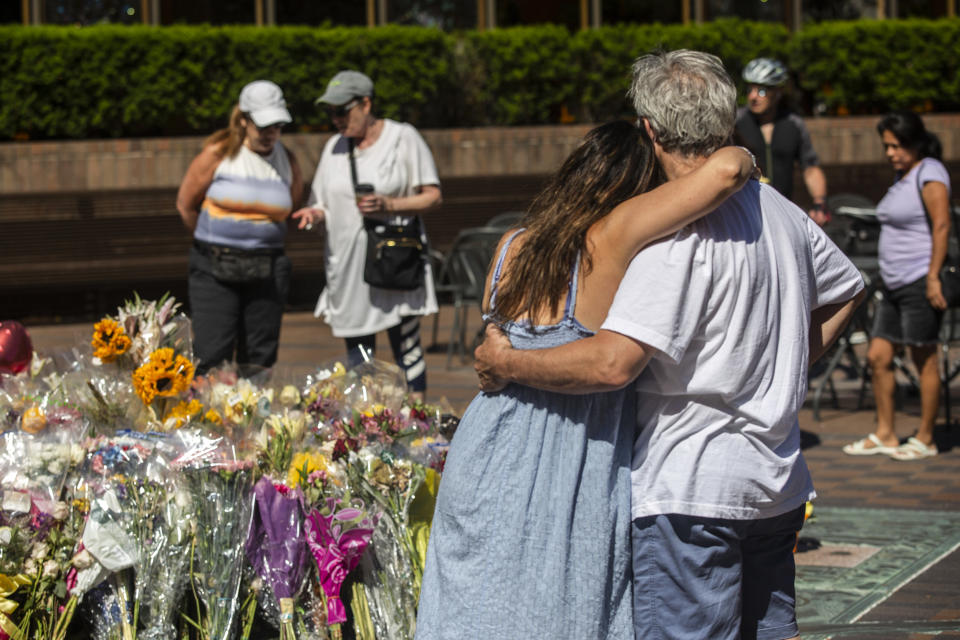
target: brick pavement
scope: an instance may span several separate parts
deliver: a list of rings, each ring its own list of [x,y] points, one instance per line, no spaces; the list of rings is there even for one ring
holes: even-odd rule
[[[841,446],[872,431],[872,398],[868,392],[865,410],[856,411],[856,384],[838,384],[840,409],[823,407],[820,422],[815,421],[808,407],[800,415],[805,454],[818,490],[817,506],[960,512],[960,425],[939,425],[935,436],[942,454],[933,459],[902,463],[882,456],[851,457],[841,453]],[[831,637],[876,639],[925,637],[960,638],[960,550],[954,550],[871,610],[855,624],[831,630]],[[342,356],[341,341],[332,337],[327,326],[304,311],[285,315],[278,366],[293,375],[305,373],[317,364]],[[429,401],[446,400],[454,411],[461,414],[477,390],[469,357],[462,361],[455,356],[452,368],[447,369],[444,347],[450,331],[451,315],[447,307],[440,312],[439,350],[428,352]],[[37,350],[48,352],[68,347],[87,338],[90,325],[62,325],[30,328]],[[911,434],[920,414],[916,399],[907,395],[897,415],[897,434],[903,439]],[[421,327],[424,345],[431,345],[432,318],[425,319]],[[479,329],[478,314],[472,314],[467,336]],[[377,351],[389,358],[389,347],[381,335]],[[953,387],[951,396],[960,399],[957,387]]]

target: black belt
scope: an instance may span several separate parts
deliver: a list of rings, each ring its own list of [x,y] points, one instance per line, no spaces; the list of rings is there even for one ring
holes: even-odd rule
[[[219,245],[204,242],[194,239],[194,246],[200,254],[209,257],[217,257],[221,255],[252,256],[267,256],[274,257],[284,255],[284,250],[280,248],[271,248],[249,249]]]

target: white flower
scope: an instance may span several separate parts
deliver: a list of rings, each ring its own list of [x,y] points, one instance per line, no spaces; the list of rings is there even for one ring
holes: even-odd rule
[[[79,570],[83,570],[92,566],[96,561],[87,549],[83,549],[72,558],[71,562],[73,566]]]
[[[0,546],[6,546],[12,541],[13,531],[11,527],[3,526],[5,527],[0,527]]]
[[[23,572],[28,575],[33,575],[37,572],[37,568],[36,563],[31,557],[24,562],[23,567]]]
[[[51,515],[55,520],[61,521],[67,518],[70,512],[70,508],[65,502],[59,501],[54,504]]]
[[[83,462],[86,454],[86,449],[80,445],[75,443],[69,444],[69,452],[68,457],[72,466],[77,466]]]
[[[266,422],[257,433],[254,437],[254,441],[257,447],[261,450],[266,450],[268,446],[269,436],[269,427]]]
[[[52,578],[56,577],[59,573],[59,566],[57,562],[53,560],[47,560],[43,565],[42,576],[48,578]]]
[[[33,545],[30,557],[37,561],[41,561],[45,559],[49,553],[49,546],[45,543],[38,543]]]
[[[306,419],[304,413],[300,411],[289,411],[284,417],[285,426],[292,440],[296,442],[302,438],[306,424]]]
[[[292,385],[286,385],[281,391],[279,399],[280,403],[285,407],[292,407],[298,405],[301,399],[298,389]]]

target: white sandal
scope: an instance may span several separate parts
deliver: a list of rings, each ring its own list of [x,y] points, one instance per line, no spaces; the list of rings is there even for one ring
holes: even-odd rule
[[[927,445],[915,437],[909,437],[907,442],[899,446],[890,456],[896,460],[907,461],[918,460],[931,457],[938,455],[938,450],[935,444]]]
[[[871,433],[865,438],[844,446],[842,450],[846,454],[856,456],[876,455],[881,454],[892,456],[897,450],[897,447],[885,445],[875,434]],[[869,447],[866,446],[869,441],[875,446]]]

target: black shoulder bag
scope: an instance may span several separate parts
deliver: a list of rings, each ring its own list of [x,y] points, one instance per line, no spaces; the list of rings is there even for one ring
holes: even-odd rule
[[[419,216],[414,218],[410,224],[395,224],[364,216],[363,220],[367,238],[367,245],[364,269],[364,281],[371,286],[385,289],[404,290],[414,290],[420,288],[424,281],[424,258],[425,248],[422,242]],[[357,175],[353,149],[353,140],[348,138],[349,156],[352,182],[356,194],[357,188]]]
[[[958,269],[956,256],[952,257],[948,253],[939,273],[942,293],[949,307],[960,307],[960,269]],[[920,172],[918,167],[916,180],[918,192],[927,222],[932,232],[933,227],[932,221],[923,198],[922,189],[920,182]],[[951,217],[951,224],[958,239],[960,242],[960,232],[953,223],[952,213],[948,213]]]

